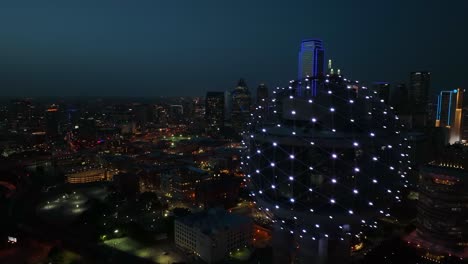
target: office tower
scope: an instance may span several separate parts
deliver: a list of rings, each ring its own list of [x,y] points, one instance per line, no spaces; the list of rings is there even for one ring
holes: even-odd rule
[[[390,84],[386,82],[377,82],[373,84],[373,90],[376,91],[380,100],[384,100],[385,103],[389,104],[390,96]]]
[[[243,128],[250,117],[251,105],[251,95],[249,90],[244,80],[240,79],[236,88],[231,92],[232,100],[232,106],[231,119],[233,128],[238,132],[242,132]]]
[[[52,138],[56,137],[60,134],[59,127],[59,110],[57,106],[53,105],[51,107],[46,110],[45,119],[46,117],[46,132],[48,137]]]
[[[224,124],[224,120],[225,104],[224,92],[207,92],[205,104],[205,119],[211,131],[218,131],[222,128]]]
[[[462,110],[462,126],[461,139],[466,142],[467,140],[468,142],[468,106],[464,106]]]
[[[410,96],[415,103],[418,104],[422,104],[426,103],[429,97],[429,94],[431,86],[430,84],[431,78],[431,73],[426,71],[421,71],[419,72],[411,72],[410,75]]]
[[[463,91],[463,90],[459,88],[449,91],[441,91],[438,97],[436,117],[435,127],[446,127],[450,129],[450,136],[449,142],[452,144],[456,142],[461,140],[462,128]]]
[[[389,206],[401,199],[399,187],[405,184],[409,158],[405,155],[409,144],[398,131],[399,119],[388,105],[373,97],[373,91],[362,89],[354,82],[347,81],[339,76],[334,76],[320,81],[316,95],[303,94],[299,96],[294,92],[295,86],[302,85],[297,82],[290,83],[291,89],[275,89],[275,99],[278,103],[270,112],[278,118],[272,123],[270,119],[254,115],[251,122],[255,124],[243,137],[247,148],[243,160],[243,166],[251,188],[251,195],[256,201],[256,205],[269,216],[273,218],[273,244],[276,263],[345,263],[350,260],[351,245],[359,244],[359,237],[363,223],[374,223],[372,219],[379,215],[387,215]],[[291,259],[293,255],[300,260]]]
[[[309,39],[301,41],[301,48],[299,54],[298,76],[298,80],[302,80],[309,77],[314,79],[311,84],[311,88],[303,87],[305,86],[298,87],[298,95],[302,94],[307,89],[311,89],[310,95],[311,93],[314,97],[317,92],[317,87],[319,82],[315,78],[319,77],[324,75],[324,49],[321,40],[313,39]]]
[[[256,101],[257,99],[257,105],[263,104],[261,103],[264,102],[268,99],[268,89],[266,85],[262,83],[257,88],[257,96]]]
[[[428,99],[429,101],[430,81],[431,73],[429,72],[412,72],[410,75],[410,84],[409,95],[412,101],[413,102],[419,107],[427,105]]]
[[[450,255],[466,258],[466,247],[468,244],[468,222],[466,221],[468,213],[468,154],[467,149],[459,145],[447,147],[436,159],[420,169],[419,193],[418,206],[417,227],[416,231],[409,235],[407,239],[410,244],[417,245],[440,255]]]

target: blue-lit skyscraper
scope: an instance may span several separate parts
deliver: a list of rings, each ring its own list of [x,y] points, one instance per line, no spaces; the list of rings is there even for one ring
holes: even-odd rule
[[[452,144],[456,142],[461,140],[462,124],[463,90],[459,88],[451,91],[441,91],[438,97],[436,117],[436,127],[446,127],[450,129],[450,138],[449,142]]]
[[[308,77],[308,76],[314,78],[320,76],[324,74],[324,51],[323,46],[321,40],[313,39],[306,39],[301,42],[301,48],[299,54],[298,75],[298,79],[301,80]],[[311,93],[314,97],[317,93],[317,86],[319,82],[315,79],[311,84]],[[302,91],[306,87],[300,87],[298,93],[302,95]]]

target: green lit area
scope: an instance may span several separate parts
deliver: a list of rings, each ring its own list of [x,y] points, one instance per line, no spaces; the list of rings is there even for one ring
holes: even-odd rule
[[[104,241],[104,244],[108,246],[127,253],[140,257],[152,260],[156,263],[166,263],[183,262],[185,261],[182,255],[174,250],[166,243],[162,243],[159,245],[146,245],[128,237],[119,238],[111,239]]]
[[[230,257],[235,260],[242,262],[249,260],[252,254],[252,251],[248,248],[241,248],[237,250],[230,253]]]

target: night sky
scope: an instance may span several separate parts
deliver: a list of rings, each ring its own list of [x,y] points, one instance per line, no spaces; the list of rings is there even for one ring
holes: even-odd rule
[[[270,87],[282,85],[297,76],[297,57],[300,41],[305,38],[323,38],[327,58],[333,59],[335,68],[340,68],[347,77],[364,81],[407,81],[412,70],[431,70],[434,90],[468,87],[468,0],[445,1],[437,0],[340,0],[275,1],[271,0],[164,0],[2,0],[0,4],[0,96],[57,96],[96,95],[140,96],[171,95],[204,95],[206,91],[232,89],[240,77],[244,77],[251,88],[255,88],[262,81]]]

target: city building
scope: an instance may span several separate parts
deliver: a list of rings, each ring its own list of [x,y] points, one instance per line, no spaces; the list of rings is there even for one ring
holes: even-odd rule
[[[373,90],[377,92],[378,95],[380,100],[384,100],[385,103],[389,104],[390,102],[390,84],[387,82],[375,82],[373,85]]]
[[[239,133],[243,131],[246,123],[249,120],[250,116],[252,100],[251,99],[251,94],[247,86],[246,82],[241,78],[238,83],[236,88],[232,91],[231,95],[232,101],[231,120],[233,128]]]
[[[409,243],[428,250],[432,253],[447,256],[457,256],[463,258],[468,257],[468,222],[466,216],[468,212],[468,149],[459,145],[452,145],[440,153],[432,162],[421,168],[419,179],[419,196],[418,205],[417,230],[405,238]]]
[[[450,133],[449,143],[453,143],[457,142],[461,140],[462,133],[463,103],[463,90],[459,88],[449,91],[441,91],[438,97],[437,106],[435,127],[446,127],[450,129]]]
[[[468,142],[468,106],[464,106],[462,110],[462,128],[461,137],[463,142]]]
[[[222,127],[224,126],[225,104],[224,92],[207,92],[205,104],[205,119],[208,124],[209,130],[212,132],[219,132]]]
[[[261,83],[257,88],[257,95],[256,102],[257,100],[257,105],[260,105],[268,99],[268,93],[269,95],[268,88],[265,84]]]
[[[112,179],[112,175],[105,169],[101,168],[92,168],[90,169],[85,169],[75,172],[71,172],[66,174],[65,176],[68,183],[77,184],[89,183],[94,182],[111,180]]]
[[[430,103],[429,96],[430,90],[431,72],[410,72],[409,95],[409,101],[411,105],[410,110],[412,117],[412,128],[416,129],[420,129],[426,127],[430,119],[429,114],[430,110],[429,101]]]
[[[423,72],[410,72],[410,85],[409,94],[411,101],[415,103],[415,108],[421,108],[416,110],[426,110],[424,108],[427,104],[429,100],[430,85],[431,77],[431,72],[421,71]]]
[[[306,39],[301,42],[301,47],[299,52],[298,75],[298,80],[302,80],[308,77],[315,78],[319,77],[324,75],[324,50],[323,45],[321,40],[315,39]],[[319,82],[317,80],[313,80],[311,84],[311,93],[314,97],[317,92],[317,87]],[[302,94],[301,90],[305,87],[299,87],[299,94]]]
[[[54,105],[52,106],[46,110],[45,119],[46,117],[46,133],[48,137],[53,138],[57,137],[60,133],[59,120],[59,110],[57,106]]]
[[[249,218],[235,214],[231,214],[222,209],[211,209],[209,210],[194,214],[175,220],[175,229],[174,233],[175,239],[175,244],[182,249],[195,254],[208,263],[212,263],[221,261],[229,256],[229,254],[250,246],[253,240],[252,233],[253,227],[252,222]]]

